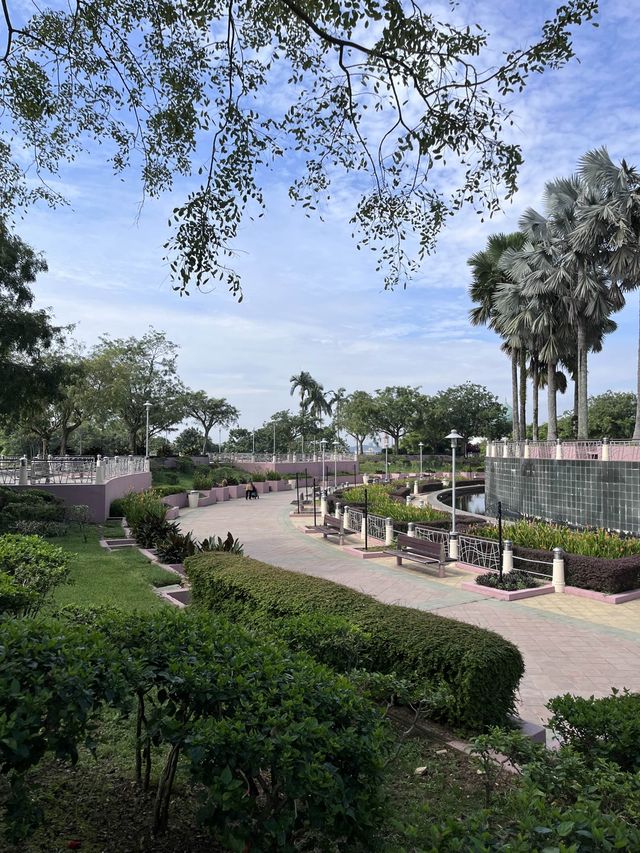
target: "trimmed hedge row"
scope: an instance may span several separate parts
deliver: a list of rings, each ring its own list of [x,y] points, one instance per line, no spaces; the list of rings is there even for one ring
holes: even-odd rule
[[[640,556],[631,556],[612,559],[573,554],[565,552],[564,556],[565,570],[565,580],[568,585],[600,592],[607,594],[616,594],[640,588]],[[520,556],[524,558],[550,562],[551,556],[550,551],[513,546],[514,556]]]
[[[222,613],[235,620],[267,630],[278,624],[289,632],[288,642],[295,644],[296,638],[313,653],[322,645],[325,657],[335,652],[334,666],[344,650],[345,636],[358,659],[350,664],[427,682],[430,687],[444,682],[451,693],[451,700],[441,714],[448,722],[474,729],[504,723],[514,708],[516,690],[524,670],[522,656],[514,645],[493,632],[426,612],[378,602],[374,598],[333,582],[281,569],[248,557],[214,553],[190,558],[185,562],[195,607]],[[300,633],[322,634],[323,643],[302,642]],[[329,624],[323,617],[343,618],[342,626]],[[316,631],[310,628],[310,618],[316,619]]]

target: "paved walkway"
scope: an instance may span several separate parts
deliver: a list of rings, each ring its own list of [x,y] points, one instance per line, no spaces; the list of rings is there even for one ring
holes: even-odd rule
[[[519,713],[526,721],[545,722],[549,714],[544,705],[550,697],[567,692],[600,696],[608,694],[612,686],[640,691],[640,600],[615,606],[566,595],[549,595],[518,602],[495,601],[460,589],[461,581],[475,577],[459,569],[448,569],[446,579],[431,578],[396,565],[393,559],[366,560],[345,554],[336,544],[302,532],[305,521],[290,519],[292,492],[263,495],[259,501],[234,500],[195,510],[182,510],[180,520],[183,530],[192,530],[199,539],[213,534],[225,536],[229,530],[244,543],[246,554],[272,564],[335,581],[369,594],[386,603],[399,604],[436,612],[448,617],[491,629],[514,642],[523,654],[526,670],[520,688]]]

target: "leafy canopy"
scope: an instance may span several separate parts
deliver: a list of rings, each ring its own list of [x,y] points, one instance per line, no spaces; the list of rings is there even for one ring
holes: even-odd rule
[[[2,3],[7,35],[0,56],[0,99],[4,120],[0,136],[0,201],[5,211],[41,196],[53,204],[63,200],[51,184],[27,181],[28,171],[46,177],[79,154],[93,138],[105,146],[116,171],[138,168],[144,194],[157,195],[171,187],[176,176],[198,174],[198,182],[172,216],[173,233],[166,246],[176,290],[223,281],[240,297],[240,278],[233,266],[234,242],[243,219],[265,207],[264,172],[289,154],[294,175],[288,194],[308,212],[330,197],[332,180],[341,173],[357,173],[355,206],[350,220],[360,244],[376,250],[387,287],[405,283],[418,261],[431,250],[446,219],[466,203],[494,212],[499,192],[514,193],[521,156],[519,147],[505,140],[503,130],[511,119],[505,98],[523,89],[531,75],[562,66],[574,56],[570,31],[597,14],[598,0],[566,0],[543,26],[538,41],[506,51],[498,61],[482,26],[459,26],[436,19],[419,0],[280,0],[268,3],[251,0],[209,0],[203,3],[176,3],[170,0],[74,0],[64,8],[53,2],[38,5],[30,18],[21,4]],[[449,192],[438,188],[441,166],[460,175]]]

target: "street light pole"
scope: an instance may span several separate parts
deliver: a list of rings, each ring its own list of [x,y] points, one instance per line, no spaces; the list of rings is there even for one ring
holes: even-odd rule
[[[334,446],[334,489],[337,489],[337,459],[338,441],[334,440],[333,444]]]
[[[455,468],[456,462],[456,452],[457,442],[463,437],[454,429],[446,438],[451,441],[452,457],[452,523],[450,539],[450,557],[457,560],[458,554],[458,545],[456,531],[456,472]]]
[[[218,450],[219,458],[221,455],[221,427],[219,427],[219,440],[218,444],[219,448]]]
[[[423,474],[423,442],[419,442],[420,464],[420,473],[419,477],[421,481]]]
[[[146,410],[146,431],[145,450],[145,454],[146,458],[149,458],[149,411],[152,404],[148,401],[143,404]]]
[[[325,476],[325,452],[327,441],[324,437],[321,441],[322,451],[322,478],[321,476],[322,489],[326,489]]]
[[[255,430],[253,430],[252,435],[252,454],[255,455]]]

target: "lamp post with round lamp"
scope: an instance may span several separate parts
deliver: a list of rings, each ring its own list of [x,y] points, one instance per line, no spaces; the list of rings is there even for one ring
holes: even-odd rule
[[[452,559],[458,559],[458,543],[456,531],[456,455],[457,442],[463,438],[454,428],[446,438],[450,440],[452,452],[452,522],[449,547],[449,554]]]
[[[325,476],[325,453],[327,441],[324,437],[320,442],[322,450],[322,474],[321,481],[323,491],[326,487]]]
[[[334,451],[334,489],[337,489],[337,469],[338,447],[338,441],[334,439],[333,443]]]
[[[420,465],[420,469],[419,478],[421,480],[423,476],[423,442],[419,442]]]

